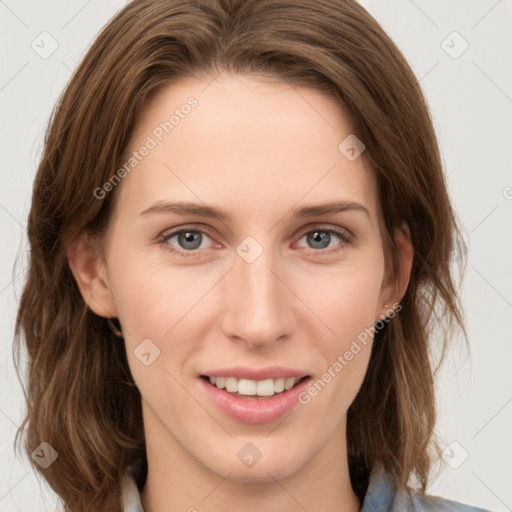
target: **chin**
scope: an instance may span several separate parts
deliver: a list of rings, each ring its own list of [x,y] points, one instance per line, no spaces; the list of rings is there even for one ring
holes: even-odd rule
[[[268,483],[273,481],[286,479],[294,474],[298,468],[288,465],[282,461],[273,463],[271,462],[264,463],[261,459],[256,465],[251,468],[238,467],[231,465],[226,467],[227,471],[222,476],[230,475],[227,478],[232,481],[238,483],[250,483],[254,484],[261,483]]]
[[[291,476],[299,470],[305,463],[306,454],[291,453],[285,454],[282,449],[277,446],[274,450],[269,446],[263,449],[259,459],[252,461],[248,460],[244,462],[244,455],[250,451],[241,452],[239,445],[245,446],[245,444],[237,442],[237,447],[232,458],[223,458],[223,461],[216,460],[209,466],[212,471],[223,476],[230,475],[226,478],[234,482],[241,483],[267,483],[271,481],[285,479]],[[252,443],[248,440],[246,444]],[[259,456],[254,453],[255,458]],[[296,444],[300,446],[301,442]]]

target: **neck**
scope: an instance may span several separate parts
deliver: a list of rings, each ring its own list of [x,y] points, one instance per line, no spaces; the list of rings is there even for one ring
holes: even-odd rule
[[[145,512],[169,511],[218,512],[226,510],[226,503],[233,510],[239,509],[245,512],[294,512],[300,509],[310,512],[357,512],[360,508],[360,503],[351,486],[348,468],[345,424],[339,427],[319,452],[296,471],[283,477],[276,476],[266,471],[267,476],[254,481],[246,479],[242,481],[230,478],[230,473],[223,475],[213,472],[194,457],[166,430],[149,421],[152,431],[146,430],[146,446],[148,462],[148,474],[145,485],[141,493],[141,500]]]

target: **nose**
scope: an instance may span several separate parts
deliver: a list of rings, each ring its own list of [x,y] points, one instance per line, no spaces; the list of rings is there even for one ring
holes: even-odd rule
[[[252,348],[262,348],[273,345],[276,341],[283,341],[291,336],[296,326],[296,316],[297,300],[286,284],[286,277],[283,264],[278,264],[271,250],[265,249],[255,261],[249,262],[235,252],[232,271],[226,277],[223,310],[222,328],[225,335],[234,340],[242,340]]]

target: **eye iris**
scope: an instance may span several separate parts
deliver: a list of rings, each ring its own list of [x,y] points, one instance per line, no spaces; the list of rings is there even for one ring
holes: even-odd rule
[[[201,244],[201,239],[202,235],[198,232],[188,231],[184,231],[179,234],[178,237],[179,244],[184,248],[193,250],[198,248]],[[192,246],[182,245],[185,244],[189,244],[192,243]],[[195,237],[195,242],[194,240]]]
[[[308,242],[311,242],[313,245],[313,247],[322,249],[329,246],[330,238],[331,234],[327,232],[318,230],[311,232],[308,236]],[[320,247],[316,246],[316,244],[319,243],[322,245]],[[326,240],[328,242],[324,244],[323,244]]]

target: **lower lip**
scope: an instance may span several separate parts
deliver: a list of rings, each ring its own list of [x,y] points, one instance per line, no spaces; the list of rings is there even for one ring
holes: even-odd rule
[[[210,383],[205,379],[200,377],[201,384],[206,393],[210,398],[225,414],[238,421],[253,424],[261,424],[273,422],[279,419],[291,411],[298,403],[298,397],[302,391],[306,388],[310,381],[310,377],[305,378],[294,387],[287,391],[264,398],[249,398],[245,399],[233,395],[223,389],[220,389]]]

